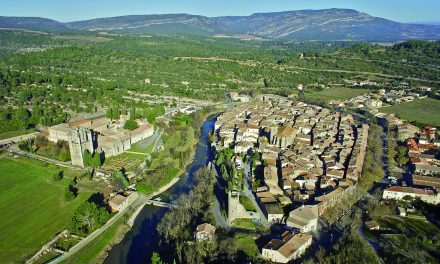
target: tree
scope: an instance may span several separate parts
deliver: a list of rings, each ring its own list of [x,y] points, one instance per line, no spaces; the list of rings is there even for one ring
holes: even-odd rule
[[[64,195],[64,199],[67,201],[70,201],[76,198],[76,191],[73,185],[70,185],[66,187]]]
[[[120,190],[125,189],[129,186],[129,183],[126,177],[122,171],[119,171],[114,174],[113,173],[112,179],[112,183],[116,189]]]
[[[137,122],[134,120],[130,119],[128,120],[127,120],[124,126],[125,129],[132,130],[137,129],[139,126]]]
[[[164,264],[164,263],[161,259],[160,255],[156,252],[153,252],[151,259],[151,263],[154,264]]]
[[[94,168],[98,168],[102,165],[101,154],[97,152],[95,152],[92,157],[91,162],[90,160],[90,165]]]
[[[92,232],[106,223],[109,217],[109,213],[105,207],[99,207],[96,203],[92,202],[86,201],[78,207],[75,211],[73,216],[68,224],[68,230],[74,234],[78,235],[83,236],[87,235]]]
[[[92,155],[89,150],[85,150],[84,154],[83,155],[83,162],[84,166],[87,166],[91,165],[92,157]]]
[[[28,140],[21,142],[19,145],[20,150],[26,151],[29,152],[34,152],[33,142],[35,142],[31,139],[28,139]]]

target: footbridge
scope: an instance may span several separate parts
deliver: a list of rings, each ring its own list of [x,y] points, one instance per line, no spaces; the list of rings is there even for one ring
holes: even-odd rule
[[[161,207],[167,208],[171,208],[175,205],[174,204],[170,203],[168,203],[156,200],[151,199],[147,199],[145,202],[145,204]]]

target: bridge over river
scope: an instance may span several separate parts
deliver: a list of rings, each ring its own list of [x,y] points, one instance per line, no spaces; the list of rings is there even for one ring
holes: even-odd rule
[[[145,204],[153,205],[155,206],[167,208],[171,208],[175,205],[171,203],[168,203],[156,200],[151,199],[147,199],[145,202]]]

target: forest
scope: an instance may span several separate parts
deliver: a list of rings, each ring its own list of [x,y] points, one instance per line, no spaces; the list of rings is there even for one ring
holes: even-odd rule
[[[155,117],[164,113],[160,106],[149,105],[140,101],[126,99],[133,92],[158,96],[167,95],[217,101],[224,100],[224,93],[234,90],[249,94],[262,93],[274,93],[284,95],[297,93],[296,87],[300,84],[305,86],[307,91],[319,91],[336,87],[356,88],[347,84],[347,80],[356,81],[369,80],[379,82],[381,87],[392,88],[405,81],[412,87],[427,86],[434,88],[429,96],[435,97],[440,83],[440,42],[412,41],[389,47],[351,42],[299,42],[223,39],[210,37],[181,35],[169,36],[119,35],[103,36],[93,33],[46,33],[0,30],[0,52],[0,138],[31,131],[40,125],[49,126],[68,121],[77,113],[99,113],[103,111],[110,117],[136,110],[136,115],[154,122]]]

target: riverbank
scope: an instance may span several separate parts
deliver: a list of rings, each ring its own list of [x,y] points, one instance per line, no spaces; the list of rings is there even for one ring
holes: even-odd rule
[[[94,259],[97,263],[101,263],[105,260],[112,248],[114,246],[122,242],[122,241],[127,234],[133,227],[136,221],[145,207],[147,203],[142,203],[141,205],[137,206],[134,212],[130,217],[127,222],[122,224],[126,228],[120,228],[113,240],[109,242],[110,246],[106,246],[101,249],[94,258],[89,258],[90,260]],[[158,190],[150,194],[145,195],[146,199],[151,199],[157,196],[162,194],[167,191],[174,186],[181,180],[183,176],[187,171],[190,165],[194,162],[196,154],[196,146],[200,143],[200,139],[201,138],[197,137],[191,149],[190,157],[179,172],[177,177],[173,178],[170,182],[163,186]],[[209,120],[216,116],[220,111],[215,111],[207,113],[203,116],[203,120]],[[201,135],[203,127],[203,123],[198,128]]]
[[[137,213],[132,227],[123,240],[112,248],[104,262],[105,263],[143,263],[151,257],[152,252],[161,250],[159,242],[160,238],[156,229],[157,225],[168,210],[164,208],[149,205],[145,205]],[[184,193],[188,193],[192,190],[195,179],[195,172],[201,167],[205,166],[210,157],[210,153],[208,137],[214,126],[214,117],[219,111],[211,112],[203,115],[203,121],[198,128],[201,134],[197,130],[194,144],[195,148],[191,146],[192,152],[187,154],[188,162],[183,165],[179,168],[179,179],[175,178],[167,184],[166,188],[162,185],[164,191],[160,193],[162,200],[166,202],[174,201]],[[153,196],[152,192],[147,196]],[[160,194],[154,193],[155,197]],[[198,120],[202,120],[199,116]]]
[[[180,170],[177,177],[173,179],[167,184],[151,194],[147,195],[147,198],[150,199],[161,194],[166,191],[173,186],[180,180],[182,176],[187,170],[189,165],[194,161],[196,150],[196,146],[200,143],[200,139],[196,139],[194,143],[191,150],[190,156],[191,158],[184,164],[183,169]],[[136,219],[143,208],[146,204],[145,202],[144,204],[138,207],[135,212],[130,218],[127,222],[127,224],[131,227],[133,226]],[[208,120],[212,119],[214,117],[220,113],[222,112],[220,111],[212,111],[203,116],[203,119]],[[202,130],[202,124],[199,128],[200,133]]]
[[[150,199],[166,191],[174,185],[180,180],[180,177],[176,177],[178,178],[175,178],[170,182],[166,185],[160,188],[161,189],[147,196],[148,199]],[[147,203],[148,202],[145,202],[136,209],[136,210],[127,222],[127,224],[131,227],[132,227],[137,217],[143,208]]]

